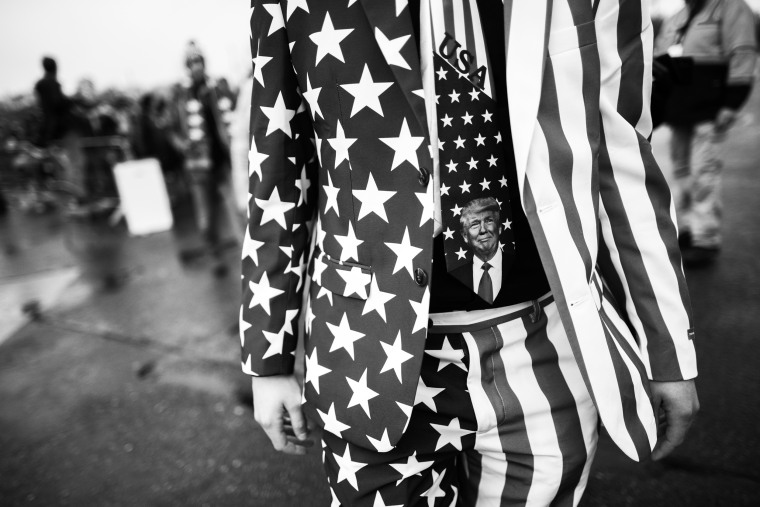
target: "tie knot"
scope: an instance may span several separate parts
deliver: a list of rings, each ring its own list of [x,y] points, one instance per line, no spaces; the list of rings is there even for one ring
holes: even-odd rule
[[[482,265],[482,269],[486,272],[492,267],[488,262],[486,262]]]

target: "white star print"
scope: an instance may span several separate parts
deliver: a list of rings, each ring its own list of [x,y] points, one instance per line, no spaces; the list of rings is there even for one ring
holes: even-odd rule
[[[375,38],[383,54],[386,61],[389,65],[393,65],[409,70],[412,69],[401,55],[401,50],[407,41],[412,36],[408,35],[402,36],[392,40],[387,38],[380,29],[376,27],[375,30]]]
[[[308,13],[310,13],[308,5],[306,0],[288,0],[287,5],[286,18],[289,20],[291,16],[298,7]]]
[[[412,329],[412,333],[426,329],[428,322],[430,293],[427,287],[424,292],[422,300],[419,303],[412,300],[408,300],[416,315],[415,323]]]
[[[438,79],[440,80],[444,80],[446,79],[447,71],[444,70],[444,68],[440,68],[436,73],[438,75]]]
[[[286,28],[285,27],[284,21],[280,7],[278,4],[264,4],[263,6],[266,11],[272,16],[272,20],[269,29],[268,36],[270,36],[275,32],[280,29]]]
[[[402,477],[397,482],[397,486],[402,481],[414,475],[417,475],[426,470],[435,462],[433,461],[418,461],[416,457],[416,451],[407,459],[406,463],[390,464],[390,466],[396,470]]]
[[[262,56],[260,53],[260,48],[257,48],[257,54],[255,58],[253,58],[253,75],[254,79],[260,83],[263,88],[265,85],[262,71],[263,67],[271,61],[273,57]]]
[[[450,187],[447,186],[443,183],[441,183],[441,187],[440,189],[441,195],[449,195],[449,191]]]
[[[373,110],[382,117],[384,116],[379,98],[382,93],[386,91],[394,83],[390,82],[374,82],[370,73],[368,65],[365,64],[361,77],[358,83],[352,84],[341,85],[346,91],[354,97],[354,101],[350,117],[354,116],[359,112],[366,107]]]
[[[319,381],[320,377],[332,371],[328,368],[321,366],[318,361],[317,348],[315,348],[312,352],[311,356],[306,356],[305,383],[311,383],[318,395],[320,392],[320,386]]]
[[[467,252],[460,247],[460,249],[456,252],[455,252],[458,257],[458,260],[464,259],[466,258],[466,254]]]
[[[328,300],[331,306],[333,305],[333,295],[332,291],[324,287],[320,287],[320,289],[316,297],[317,300],[321,298],[322,297],[326,297]]]
[[[263,332],[265,338],[270,344],[262,359],[265,359],[272,356],[282,354],[284,338],[284,334],[281,330],[279,333],[272,333],[265,330],[261,332]]]
[[[376,494],[372,507],[403,507],[403,505],[386,505],[379,491],[377,491]],[[386,451],[382,451],[378,450],[380,452],[384,452]]]
[[[258,254],[257,252],[260,247],[264,245],[264,242],[258,241],[254,239],[250,238],[249,234],[250,233],[246,232],[243,243],[242,252],[242,258],[250,257],[254,264],[258,266]]]
[[[472,124],[472,118],[474,117],[467,112],[466,111],[464,116],[462,116],[462,120],[464,121],[464,125],[471,124]]]
[[[297,111],[286,108],[282,93],[280,91],[273,107],[266,107],[262,106],[261,109],[264,114],[269,120],[266,133],[265,135],[268,136],[275,131],[279,130],[292,139],[292,134],[290,122],[295,115]]]
[[[402,382],[402,374],[401,370],[402,364],[412,358],[413,356],[402,349],[401,338],[401,333],[399,330],[395,342],[391,345],[381,341],[380,343],[386,354],[387,358],[380,372],[381,373],[391,370],[395,372],[400,383]]]
[[[447,228],[447,230],[442,232],[444,233],[445,239],[453,239],[454,231],[453,231],[449,228]]]
[[[306,173],[306,166],[304,165],[301,172],[300,179],[295,182],[296,187],[300,190],[299,199],[297,206],[307,202],[307,192],[311,185],[311,181],[308,177]]]
[[[394,448],[390,443],[387,431],[387,427],[379,440],[367,435],[368,439],[378,452],[388,452]],[[377,496],[374,504],[377,505]],[[379,498],[379,491],[377,494]],[[385,505],[381,503],[380,505]]]
[[[338,474],[337,483],[347,480],[354,489],[358,491],[358,487],[356,475],[357,472],[367,465],[363,463],[353,461],[350,452],[350,446],[346,444],[344,455],[340,456],[336,454],[333,455],[338,465]]]
[[[414,404],[415,406],[421,403],[425,405],[434,412],[437,413],[437,408],[433,398],[445,390],[445,388],[438,388],[427,386],[421,377],[418,378],[418,386],[416,392]]]
[[[376,277],[372,277],[371,287],[370,289],[369,296],[366,301],[361,315],[365,315],[373,311],[377,312],[384,322],[387,322],[386,310],[384,305],[396,296],[388,292],[384,292],[379,289],[378,283]]]
[[[471,101],[475,101],[479,100],[479,97],[480,91],[476,89],[473,89],[473,90],[469,92],[470,98],[471,96]]]
[[[256,174],[259,176],[259,181],[262,181],[263,177],[262,171],[261,167],[263,162],[270,156],[263,153],[258,152],[255,140],[255,136],[253,136],[251,140],[251,145],[248,156],[249,164],[249,170],[248,172],[249,178]]]
[[[462,446],[461,437],[474,432],[471,430],[462,429],[460,425],[459,419],[455,417],[450,422],[448,425],[440,425],[431,423],[431,425],[440,435],[437,442],[435,450],[440,449],[449,443],[458,450],[462,451]]]
[[[507,218],[503,224],[505,229],[511,229],[511,224],[513,223],[509,220]]]
[[[243,308],[244,307],[240,306],[239,317],[239,336],[241,344],[241,347],[243,347],[245,343],[245,332],[254,326],[248,322],[244,319]]]
[[[396,191],[379,191],[371,172],[365,190],[354,190],[353,194],[361,203],[361,208],[357,220],[361,220],[372,212],[388,224],[388,219],[385,211],[384,204],[396,194]]]
[[[459,102],[459,93],[455,91],[453,91],[448,95],[450,98],[452,103],[455,102]]]
[[[343,262],[350,259],[353,259],[358,262],[358,246],[365,242],[362,240],[358,240],[355,234],[351,223],[349,221],[348,227],[348,231],[346,235],[334,235],[337,242],[341,245],[342,249],[339,261]]]
[[[464,148],[464,144],[466,140],[461,138],[461,134],[456,140],[454,140],[457,149]]]
[[[453,364],[465,371],[467,371],[466,367],[463,363],[464,351],[460,349],[454,349],[450,343],[446,335],[441,350],[433,349],[425,349],[425,353],[440,360],[437,371],[440,371],[449,364]]]
[[[501,132],[498,132],[497,135],[494,136],[497,144],[502,142],[502,136]]]
[[[506,178],[505,176],[501,176],[503,177],[499,180],[498,180],[501,185],[501,187],[507,187],[508,183]]]
[[[349,156],[348,149],[356,142],[357,138],[346,138],[344,130],[339,120],[338,120],[336,128],[336,137],[332,139],[328,139],[328,142],[335,151],[336,152],[335,167],[336,169],[343,160],[349,161]]]
[[[448,168],[448,171],[449,173],[454,172],[456,172],[456,168],[458,164],[453,161],[453,158],[449,163],[444,166]]]
[[[294,320],[300,311],[296,309],[288,310],[287,309],[284,323],[282,328],[280,332],[282,333],[286,333],[290,335],[294,335],[293,326]]]
[[[432,188],[428,186],[428,190],[424,193],[418,192],[415,193],[423,208],[421,215],[420,220],[419,226],[421,227],[428,221],[433,219],[434,204],[434,200],[432,194]]]
[[[459,185],[460,188],[462,193],[468,193],[470,192],[469,187],[470,189],[471,184],[467,183],[465,179],[461,185]]]
[[[453,212],[453,216],[459,216],[461,213],[462,208],[459,207],[458,204],[455,203],[455,207],[450,210]]]
[[[469,170],[477,169],[477,165],[478,161],[475,160],[474,157],[471,157],[471,158],[467,163],[469,167]]]
[[[320,256],[314,263],[314,272],[312,278],[316,284],[322,285],[322,273],[327,269],[327,264],[322,260]]]
[[[398,17],[407,5],[408,1],[409,0],[395,0],[396,10],[396,16]]]
[[[482,191],[489,190],[490,188],[490,181],[486,180],[486,178],[485,177],[483,181],[479,183],[481,185],[481,189]]]
[[[433,507],[435,504],[435,498],[440,497],[445,497],[445,493],[440,486],[441,483],[446,472],[445,468],[440,475],[434,470],[432,470],[433,478],[433,483],[431,487],[426,491],[419,496],[423,497],[427,497],[428,501],[428,506]]]
[[[491,122],[492,120],[492,113],[489,112],[489,111],[485,111],[487,112],[483,114],[482,115],[484,119],[484,123]]]
[[[480,134],[475,138],[477,144],[475,145],[478,146],[484,146],[484,144],[485,140],[487,139]]]
[[[370,416],[369,400],[370,400],[378,396],[378,393],[369,388],[367,384],[367,370],[366,368],[362,375],[358,381],[347,377],[346,380],[353,393],[347,407],[348,409],[359,404],[369,418]]]
[[[249,283],[249,287],[253,295],[248,307],[250,309],[258,305],[260,305],[267,315],[271,315],[271,310],[270,303],[272,299],[284,293],[284,291],[270,286],[270,283],[266,272],[264,272],[258,283],[251,281]]]
[[[336,30],[333,25],[329,12],[325,16],[321,31],[311,34],[310,38],[317,46],[317,50],[315,66],[319,64],[322,59],[327,55],[331,55],[340,61],[345,63],[344,57],[340,45],[343,40],[353,31],[353,28],[349,29],[340,29]]]
[[[418,161],[416,151],[425,139],[421,136],[417,137],[411,135],[406,118],[404,118],[402,124],[398,137],[386,138],[380,138],[380,140],[395,151],[391,171],[398,167],[402,163],[406,161],[410,162],[415,168],[419,170]]]
[[[323,185],[322,187],[326,194],[327,200],[325,206],[325,215],[332,208],[335,212],[338,217],[339,215],[339,211],[337,198],[340,188],[333,186],[329,172],[328,173],[328,181],[327,185]]]
[[[349,323],[348,318],[345,312],[338,326],[327,322],[326,324],[333,336],[333,341],[331,345],[330,352],[333,352],[341,348],[345,349],[353,360],[354,358],[354,342],[364,337],[365,334],[351,329]]]
[[[444,125],[442,126],[452,126],[452,123],[453,117],[449,117],[448,114],[445,114],[441,119]],[[439,144],[443,144],[441,143],[439,142]]]
[[[303,93],[303,97],[305,98],[309,105],[312,113],[312,117],[316,122],[316,114],[323,118],[324,117],[318,102],[319,97],[322,87],[316,88],[312,88],[309,76],[307,72],[306,80],[307,82],[307,90]]]
[[[337,272],[340,277],[347,283],[343,295],[345,297],[349,297],[355,293],[362,299],[367,299],[367,285],[370,283],[371,275],[363,272],[361,268],[355,266],[348,270],[338,270]]]
[[[391,249],[397,257],[393,272],[393,275],[403,268],[407,270],[410,276],[414,279],[413,270],[413,260],[422,250],[421,248],[413,247],[410,242],[408,227],[406,227],[401,243],[390,243],[386,242],[385,245]]]
[[[281,201],[279,194],[278,188],[274,187],[272,193],[268,199],[263,199],[255,198],[256,205],[261,209],[261,216],[260,225],[263,225],[273,220],[277,222],[283,229],[287,229],[287,223],[284,214],[295,207],[295,203],[285,201]]]

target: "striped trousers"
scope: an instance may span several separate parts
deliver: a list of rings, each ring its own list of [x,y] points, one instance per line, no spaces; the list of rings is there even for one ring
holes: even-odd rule
[[[327,431],[323,436],[323,460],[333,498],[332,506],[508,506],[577,505],[584,491],[597,442],[597,412],[584,384],[552,298],[546,296],[543,300],[516,305],[501,317],[475,325],[437,324],[435,314],[428,337],[415,403],[407,430],[397,446],[391,452],[381,453],[352,445]]]

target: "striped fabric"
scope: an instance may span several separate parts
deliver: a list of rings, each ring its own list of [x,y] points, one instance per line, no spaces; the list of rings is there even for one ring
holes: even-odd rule
[[[255,67],[252,100],[249,226],[243,252],[243,299],[240,324],[243,370],[252,375],[292,374],[306,266],[326,267],[321,284],[311,284],[311,306],[306,309],[307,353],[306,413],[358,448],[385,450],[399,443],[408,427],[426,341],[434,207],[430,140],[419,58],[407,2],[326,0],[306,2],[252,1],[251,44]],[[648,145],[652,33],[647,0],[505,0],[504,5],[510,122],[522,203],[538,247],[570,348],[604,425],[620,448],[635,460],[647,455],[655,439],[655,423],[647,392],[648,380],[682,380],[697,375],[688,295],[680,263],[670,193]],[[309,251],[310,226],[316,215],[316,249]],[[326,264],[312,262],[321,253],[339,262]]]
[[[548,506],[577,506],[585,488],[597,443],[597,413],[580,373],[553,299],[548,297],[535,307],[518,305],[491,325],[433,326],[427,339],[423,366],[409,428],[397,447],[388,453],[368,452],[329,433],[324,434],[324,463],[335,505],[369,506],[416,505],[449,506],[458,498],[462,505],[485,507],[507,505]]]

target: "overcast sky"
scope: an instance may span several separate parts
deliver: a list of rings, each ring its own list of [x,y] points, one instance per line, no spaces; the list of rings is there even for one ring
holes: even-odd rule
[[[183,57],[186,41],[195,38],[205,53],[210,75],[228,77],[233,84],[244,78],[250,66],[248,24],[249,0],[0,0],[0,97],[30,90],[42,73],[40,63],[41,57],[48,54],[55,57],[59,64],[59,78],[66,93],[73,93],[77,83],[83,76],[92,79],[96,88],[133,86],[150,87],[174,82],[184,75]],[[682,5],[682,0],[653,0],[654,11],[672,11]],[[760,0],[747,0],[759,9]]]

